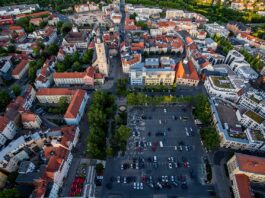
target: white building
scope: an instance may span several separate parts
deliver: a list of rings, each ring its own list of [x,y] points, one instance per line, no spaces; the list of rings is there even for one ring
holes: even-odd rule
[[[210,96],[217,97],[231,101],[237,101],[242,91],[245,86],[244,81],[234,76],[230,76],[226,77],[222,76],[209,76],[204,83],[204,85],[206,89]]]
[[[68,108],[64,116],[65,122],[66,120],[67,125],[78,125],[85,111],[87,102],[89,97],[85,90],[78,90],[73,96]]]
[[[176,18],[181,18],[185,16],[185,14],[183,10],[167,10],[166,13],[166,19],[172,19],[178,17]]]
[[[239,109],[236,113],[237,117],[239,121],[243,126],[248,128],[251,129],[255,129],[264,130],[264,117],[263,117],[259,114],[253,111],[249,110],[245,112],[240,112]]]
[[[217,23],[213,23],[211,24],[206,24],[204,25],[206,29],[206,30],[210,35],[211,36],[215,36],[213,35],[218,34],[222,36],[223,37],[227,38],[229,34],[229,30],[228,30],[223,26],[222,26]]]
[[[25,14],[30,13],[37,10],[38,8],[39,10],[39,5],[37,4],[23,4],[19,5],[15,5],[11,6],[0,7],[0,16],[15,15],[21,14]]]
[[[2,136],[2,146],[4,142],[5,143],[3,136],[7,139],[10,140],[12,140],[14,137],[17,131],[17,128],[14,122],[10,120],[6,117],[5,116],[1,116],[0,119],[0,133]]]

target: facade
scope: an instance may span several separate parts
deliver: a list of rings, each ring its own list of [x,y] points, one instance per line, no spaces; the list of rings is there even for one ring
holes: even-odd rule
[[[142,60],[141,55],[142,54],[138,54],[139,53],[135,54],[129,55],[126,54],[122,56],[122,68],[124,73],[129,73],[130,68],[135,65],[141,63]]]
[[[9,56],[5,56],[7,57],[1,57],[0,60],[0,75],[3,79],[8,80],[12,79],[11,78],[12,63],[11,58],[13,57]]]
[[[0,10],[0,16],[16,15],[21,14],[30,13],[37,10],[38,8],[39,10],[39,5],[37,4],[20,4],[22,5],[17,5],[1,7]]]
[[[94,61],[93,66],[98,68],[99,72],[100,73],[105,75],[106,76],[110,75],[109,74],[109,69],[110,71],[109,65],[109,61],[107,55],[106,47],[104,43],[101,39],[102,38],[97,37],[96,40],[95,44],[96,54],[97,57],[95,63]]]
[[[88,45],[88,39],[87,41],[88,33],[85,31],[80,31],[75,27],[73,27],[72,31],[69,32],[64,38],[62,44],[65,45],[76,45],[74,46],[78,49],[87,49]]]
[[[5,116],[1,116],[0,119],[0,134],[4,136],[6,139],[11,140],[13,139],[16,133],[17,128],[14,122],[10,120],[6,117]]]
[[[236,35],[240,33],[245,33],[250,34],[251,32],[251,28],[247,26],[240,22],[229,22],[226,27],[226,28],[232,32]]]
[[[159,84],[168,85],[173,85],[175,78],[175,64],[174,60],[169,58],[170,57],[161,57],[160,60],[157,58],[149,58],[145,59],[145,62],[143,62],[134,66],[132,66],[129,73],[130,77],[130,81],[131,85],[136,85],[140,86],[145,85],[161,85]]]

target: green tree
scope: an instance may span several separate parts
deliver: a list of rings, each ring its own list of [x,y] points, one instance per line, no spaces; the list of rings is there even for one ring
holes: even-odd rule
[[[63,24],[62,27],[61,32],[65,35],[69,32],[70,32],[72,28],[72,24],[67,22]]]
[[[212,120],[211,113],[210,105],[208,100],[207,96],[206,96],[202,94],[199,94],[194,97],[194,106],[195,108],[194,113],[195,117],[199,119],[200,121],[206,125],[210,124]]]
[[[74,71],[78,72],[82,71],[82,67],[80,63],[77,61],[75,62],[74,63],[72,67],[72,71]]]
[[[0,89],[0,110],[3,111],[4,111],[6,107],[9,103],[11,100],[11,99],[7,92],[3,90],[1,91]]]
[[[19,198],[20,196],[18,190],[14,188],[10,189],[4,189],[0,191],[0,198],[12,198],[10,197],[15,198]]]
[[[34,82],[36,77],[37,67],[36,61],[31,61],[29,64],[28,76],[30,83],[33,83]]]
[[[104,169],[104,167],[102,163],[100,163],[96,164],[96,168],[95,166],[96,172],[98,174],[102,174],[102,173]]]
[[[13,92],[15,95],[15,96],[19,96],[21,93],[21,89],[19,85],[17,84],[13,84],[11,88]]]
[[[93,54],[94,50],[92,49],[88,49],[90,50],[85,50],[87,51],[83,54],[82,58],[82,62],[85,64],[91,64],[92,62]]]
[[[64,114],[66,111],[69,105],[69,103],[67,97],[61,97],[59,100],[58,105],[58,109],[59,113]]]
[[[53,43],[48,47],[49,54],[52,55],[57,55],[57,54],[59,50],[59,48],[57,44]]]
[[[208,128],[202,128],[200,131],[201,136],[203,143],[206,148],[206,149],[210,150],[217,149],[219,147],[220,143],[220,139],[219,135],[215,129],[216,128],[208,127],[210,128],[206,127]]]

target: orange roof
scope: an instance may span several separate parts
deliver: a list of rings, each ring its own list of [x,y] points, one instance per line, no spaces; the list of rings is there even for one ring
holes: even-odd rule
[[[18,30],[22,30],[24,29],[20,26],[18,26],[12,25],[14,26],[9,26],[9,30],[14,31]]]
[[[3,116],[0,116],[0,132],[2,132],[5,128],[9,121],[7,117]]]
[[[84,72],[67,72],[59,73],[55,72],[53,75],[54,79],[65,78],[85,78],[83,77],[87,74]]]
[[[27,112],[23,112],[21,115],[21,121],[24,122],[35,122],[36,120],[37,115],[33,113]]]
[[[29,60],[24,60],[26,59],[23,60],[17,65],[16,66],[12,72],[12,75],[18,75],[24,68],[27,64],[28,64]]]
[[[63,135],[61,140],[61,144],[64,146],[69,147],[69,143],[73,142],[75,135],[76,131],[76,127],[74,126],[65,126],[61,128],[61,130],[63,133]]]
[[[238,163],[239,169],[243,171],[248,172],[259,174],[265,174],[265,158],[249,155],[242,154],[236,153],[235,155]]]
[[[192,61],[188,61],[187,66],[188,71],[189,69],[189,74],[186,74],[185,71],[182,61],[180,61],[177,66],[176,69],[176,78],[183,78],[195,80],[199,80],[199,77],[196,70],[194,65],[193,65]]]
[[[73,96],[73,97],[64,116],[64,118],[69,118],[67,119],[76,118],[79,112],[80,107],[83,101],[86,94],[87,93],[83,90],[79,89],[80,90],[77,90]]]
[[[245,198],[253,198],[250,187],[250,182],[249,177],[243,174],[236,174],[235,177],[237,187],[240,197]]]
[[[75,90],[73,90],[65,88],[42,88],[38,90],[36,94],[37,96],[44,95],[73,95],[74,92],[75,94]]]
[[[186,42],[189,44],[193,43],[193,41],[191,37],[186,37]]]

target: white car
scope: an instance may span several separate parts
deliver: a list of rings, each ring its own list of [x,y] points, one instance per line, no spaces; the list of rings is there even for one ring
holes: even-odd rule
[[[164,109],[164,113],[167,113],[167,111],[165,107]]]
[[[117,176],[117,183],[118,183],[122,182],[120,180],[120,176]]]
[[[169,163],[169,168],[172,169],[172,163]]]
[[[127,182],[127,180],[125,176],[124,179],[123,183],[126,184]]]
[[[186,130],[186,135],[189,136],[190,136],[189,132],[187,131]]]
[[[162,176],[162,182],[165,182],[165,176]]]
[[[179,147],[180,152],[181,151],[183,150],[183,149],[181,145]]]
[[[140,187],[140,183],[137,183],[136,187],[139,191]]]
[[[192,128],[190,126],[190,131],[192,131]]]
[[[124,166],[125,165],[121,164],[121,170],[124,170]]]
[[[178,146],[175,146],[175,150],[178,150],[177,147]]]
[[[140,183],[140,189],[143,189],[143,183]]]
[[[171,181],[174,182],[175,181],[174,176],[171,176]]]
[[[134,181],[133,186],[133,188],[136,189],[136,183]]]

